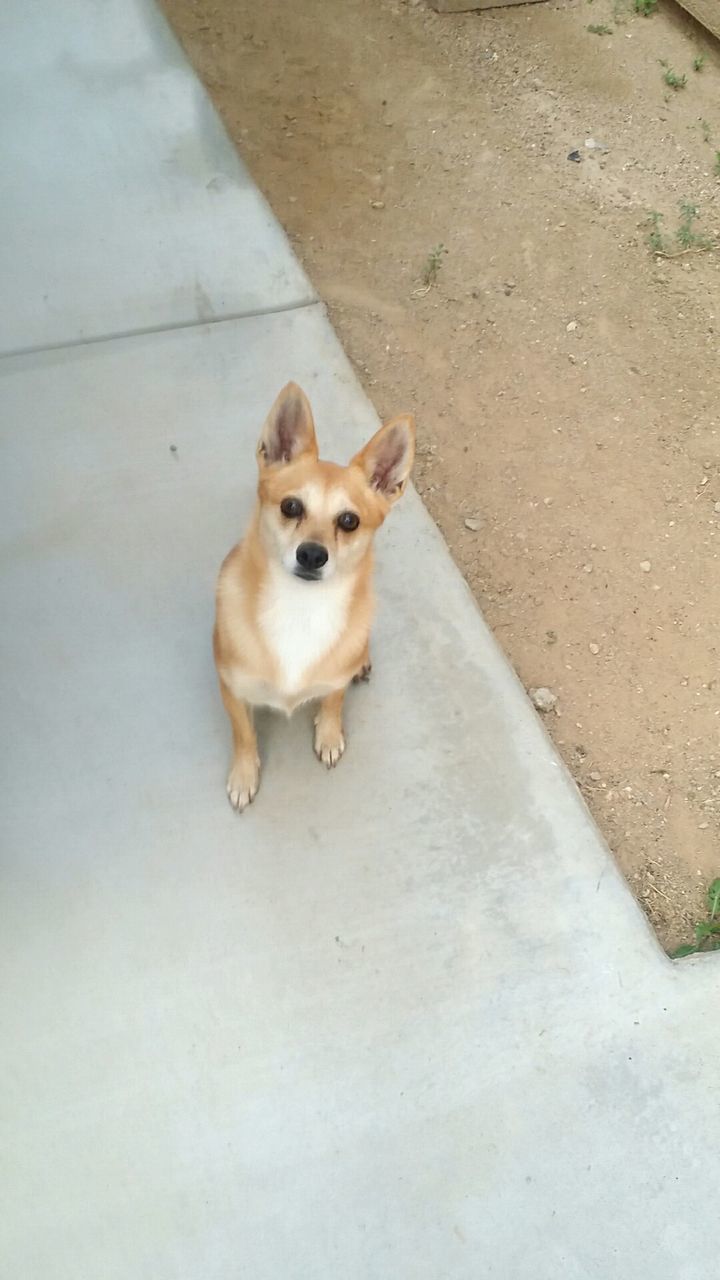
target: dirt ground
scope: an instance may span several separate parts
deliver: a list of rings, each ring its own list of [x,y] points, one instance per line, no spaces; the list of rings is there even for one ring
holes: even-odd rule
[[[720,499],[718,300],[720,253],[702,250],[664,259],[648,249],[648,213],[662,211],[668,235],[678,226],[681,201],[699,207],[698,232],[720,237],[720,178],[713,172],[720,143],[720,47],[668,0],[648,19],[633,13],[633,0],[563,0],[455,16],[437,15],[421,0],[164,0],[172,22],[258,182],[293,241],[366,388],[382,416],[408,408],[417,414],[421,447],[416,482],[490,624],[526,686],[549,685],[559,702],[544,721],[664,945],[686,941],[703,907],[703,889],[720,871],[720,686],[718,682]],[[422,281],[429,254],[440,243],[447,248],[430,289]],[[663,79],[667,69],[687,78],[686,87],[670,88]]]

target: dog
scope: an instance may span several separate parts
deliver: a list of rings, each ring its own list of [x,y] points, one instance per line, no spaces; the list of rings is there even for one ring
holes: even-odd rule
[[[341,714],[348,684],[370,674],[369,638],[373,613],[373,539],[388,513],[405,490],[414,460],[415,427],[412,415],[398,415],[381,428],[346,467],[320,460],[312,412],[306,394],[292,381],[279,393],[263,426],[257,450],[259,475],[256,506],[244,539],[225,557],[217,583],[214,653],[223,702],[232,726],[233,754],[226,788],[231,807],[241,813],[253,800],[259,787],[260,763],[253,721],[253,707],[270,707],[288,714],[311,700],[320,701],[314,725],[314,751],[328,770],[339,762],[346,747]]]

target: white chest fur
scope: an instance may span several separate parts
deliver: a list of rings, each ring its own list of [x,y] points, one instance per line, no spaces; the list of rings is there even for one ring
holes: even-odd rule
[[[335,645],[346,625],[351,584],[348,580],[331,578],[328,582],[307,582],[294,577],[279,567],[272,571],[260,602],[259,624],[267,645],[278,667],[280,693],[290,696],[304,692],[308,673]]]

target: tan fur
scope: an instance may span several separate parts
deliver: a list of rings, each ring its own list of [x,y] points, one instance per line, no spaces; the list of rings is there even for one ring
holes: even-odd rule
[[[258,448],[259,478],[256,506],[245,537],[225,558],[217,584],[214,653],[224,703],[233,729],[233,759],[227,785],[230,802],[239,812],[253,800],[258,787],[260,766],[252,720],[252,706],[269,705],[290,714],[305,701],[320,699],[313,742],[317,756],[329,769],[337,763],[345,748],[341,711],[346,688],[354,678],[366,678],[369,671],[369,636],[373,613],[372,538],[406,485],[414,456],[414,424],[411,416],[398,417],[381,429],[346,468],[319,460],[311,408],[302,390],[291,382],[279,395],[265,423]],[[310,542],[327,550],[328,562],[319,571],[323,580],[306,581],[298,577],[297,548]],[[302,518],[287,519],[280,506],[289,497],[302,502]],[[359,516],[358,529],[345,532],[337,523],[342,511]]]

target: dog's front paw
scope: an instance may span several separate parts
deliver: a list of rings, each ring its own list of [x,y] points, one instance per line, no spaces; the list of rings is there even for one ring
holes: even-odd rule
[[[353,676],[352,681],[355,684],[363,682],[366,683],[370,680],[372,669],[372,663],[369,661],[362,666],[358,672]]]
[[[240,814],[254,799],[258,789],[260,774],[260,761],[255,755],[247,755],[235,759],[227,779],[227,794],[230,806]]]
[[[331,725],[324,723],[320,717],[316,722],[314,742],[314,748],[317,758],[329,769],[335,767],[343,755],[345,748],[345,739],[340,725]]]

